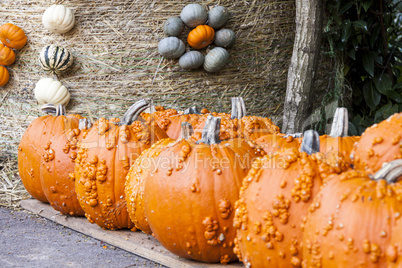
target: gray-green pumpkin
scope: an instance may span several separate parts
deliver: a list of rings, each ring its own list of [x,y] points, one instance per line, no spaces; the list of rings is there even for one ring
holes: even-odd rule
[[[233,45],[235,43],[236,39],[236,35],[233,30],[227,29],[222,29],[220,30],[215,32],[215,38],[214,42],[216,46],[225,47],[229,47]]]
[[[207,11],[202,5],[198,4],[190,4],[186,6],[185,6],[182,11],[180,15],[181,20],[183,21],[185,25],[191,28],[194,28],[199,25],[205,24],[208,18],[208,14]]]
[[[39,62],[41,66],[44,70],[52,73],[59,74],[67,70],[73,63],[73,57],[69,51],[65,48],[60,46],[52,45],[47,45],[41,50],[39,58]]]
[[[176,37],[166,37],[159,42],[158,46],[158,50],[160,54],[166,58],[170,59],[179,58],[185,51],[185,46],[183,41]]]
[[[198,51],[193,50],[195,51],[190,51],[182,55],[179,60],[179,64],[182,68],[187,69],[196,69],[202,66],[204,62],[204,56]]]
[[[219,29],[220,28],[226,23],[229,18],[229,13],[227,9],[225,7],[221,6],[217,6],[213,8],[208,12],[208,25],[215,29]]]
[[[229,54],[227,50],[221,47],[215,47],[215,48],[209,51],[205,57],[203,66],[206,71],[209,72],[216,72],[220,70],[225,66],[229,59]]]
[[[163,27],[164,33],[169,36],[179,36],[183,30],[184,26],[184,24],[182,20],[178,17],[170,17],[165,23]]]

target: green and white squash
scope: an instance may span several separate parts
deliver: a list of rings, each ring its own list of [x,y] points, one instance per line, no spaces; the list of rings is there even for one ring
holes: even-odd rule
[[[181,20],[183,21],[185,25],[191,28],[194,28],[199,25],[205,24],[208,18],[208,14],[207,11],[202,5],[198,4],[190,4],[186,6],[185,6],[182,11],[180,15]]]
[[[163,27],[164,33],[169,36],[179,36],[183,30],[184,26],[184,24],[182,20],[178,17],[170,17],[165,23]]]
[[[227,63],[229,59],[229,54],[227,50],[221,47],[215,47],[215,48],[209,51],[205,58],[203,68],[208,72],[216,72],[222,69]]]
[[[229,18],[229,14],[230,15],[228,11],[225,7],[221,6],[216,6],[209,11],[208,16],[208,25],[215,29],[218,29],[222,27],[226,23]]]
[[[195,51],[190,51],[182,55],[179,60],[179,64],[182,68],[187,69],[196,69],[202,66],[204,62],[204,57],[201,52],[197,51],[193,50]]]
[[[44,70],[52,73],[59,74],[67,70],[73,63],[73,57],[71,53],[65,48],[60,46],[52,45],[46,45],[40,53],[39,62],[41,66]]]
[[[185,46],[183,41],[176,37],[166,37],[159,42],[158,47],[159,54],[166,58],[171,59],[179,58],[185,51]]]
[[[227,29],[221,29],[215,33],[215,38],[214,42],[216,46],[225,47],[225,48],[228,47],[232,46],[235,43],[236,39],[236,35],[233,30]]]

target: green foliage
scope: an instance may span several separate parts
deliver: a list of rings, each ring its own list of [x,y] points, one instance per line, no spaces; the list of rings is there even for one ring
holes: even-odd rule
[[[343,62],[343,84],[338,87],[338,92],[343,92],[342,87],[352,87],[352,112],[353,117],[351,121],[350,134],[356,135],[361,133],[369,126],[385,119],[394,113],[402,111],[402,0],[328,0],[326,8],[328,15],[328,22],[324,29],[323,42],[327,42],[329,46],[329,54]]]

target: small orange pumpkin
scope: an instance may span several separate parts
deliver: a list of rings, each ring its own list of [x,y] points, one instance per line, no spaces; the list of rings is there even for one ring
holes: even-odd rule
[[[7,69],[3,66],[0,66],[0,86],[4,86],[9,80],[9,73]]]
[[[15,60],[15,54],[13,50],[7,47],[2,44],[0,44],[0,65],[6,65],[4,66],[11,65]]]
[[[207,25],[199,25],[189,33],[187,39],[188,44],[193,48],[197,49],[201,49],[205,47],[206,47],[213,42],[215,36],[215,32],[213,28]]]
[[[27,42],[27,38],[23,30],[19,27],[11,23],[6,23],[0,27],[0,41],[6,46],[10,48],[19,49],[23,48]]]

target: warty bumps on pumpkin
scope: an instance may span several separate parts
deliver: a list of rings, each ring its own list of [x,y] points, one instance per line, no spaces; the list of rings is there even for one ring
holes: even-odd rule
[[[90,222],[98,224],[100,227],[113,230],[118,229],[134,227],[128,215],[124,193],[124,188],[125,180],[131,164],[146,149],[150,148],[153,143],[159,140],[167,137],[166,133],[153,123],[149,125],[141,122],[137,120],[140,113],[150,106],[148,100],[141,100],[134,104],[126,113],[122,119],[113,118],[109,120],[102,118],[95,122],[93,126],[85,138],[80,141],[78,145],[78,152],[76,160],[75,173],[70,175],[75,178],[75,186],[78,199],[85,213],[85,215]]]
[[[190,138],[180,139],[160,148],[160,152],[153,157],[151,172],[144,180],[144,211],[150,227],[157,240],[166,248],[178,256],[205,262],[217,262],[226,263],[237,260],[233,250],[236,231],[233,227],[233,206],[238,197],[240,183],[250,167],[252,159],[259,156],[258,152],[242,139],[235,139],[220,142],[219,137],[219,118],[209,116],[203,136],[199,144]],[[169,159],[166,163],[162,164],[162,159]]]

